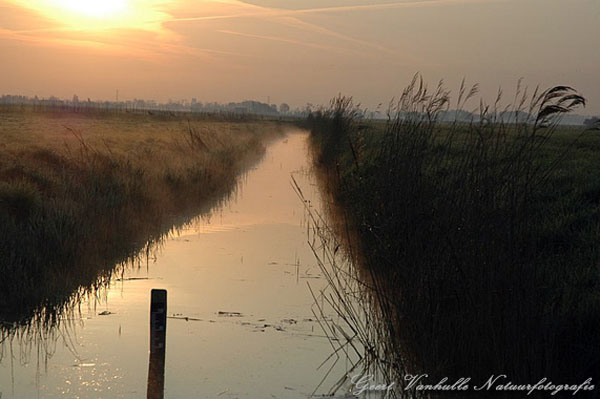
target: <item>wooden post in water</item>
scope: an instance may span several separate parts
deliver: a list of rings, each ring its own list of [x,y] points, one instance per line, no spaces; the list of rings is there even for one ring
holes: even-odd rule
[[[164,379],[165,361],[166,339],[167,305],[167,291],[163,289],[152,289],[151,294],[150,317],[150,350],[147,393],[147,399],[163,399],[164,395]]]

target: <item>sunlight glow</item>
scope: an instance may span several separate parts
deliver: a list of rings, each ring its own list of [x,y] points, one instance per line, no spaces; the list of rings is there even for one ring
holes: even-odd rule
[[[161,23],[169,17],[164,11],[164,6],[169,0],[11,0],[18,5],[30,9],[57,22],[66,28],[81,31],[105,31],[115,29],[140,30],[158,32],[162,32]]]
[[[66,9],[66,10],[75,12],[89,17],[98,18],[103,18],[112,16],[124,11],[128,4],[128,0],[72,0],[58,0],[51,2],[56,4],[57,7]]]

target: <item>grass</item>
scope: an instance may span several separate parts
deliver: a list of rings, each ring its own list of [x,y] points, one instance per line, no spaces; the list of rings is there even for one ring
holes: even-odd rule
[[[483,384],[492,374],[506,374],[517,383],[535,383],[544,376],[558,383],[580,383],[591,377],[600,378],[600,276],[599,271],[600,209],[600,138],[596,132],[559,127],[559,116],[586,103],[571,87],[556,87],[530,96],[519,87],[514,103],[501,109],[501,95],[492,107],[481,105],[478,119],[470,123],[440,123],[437,116],[450,106],[450,95],[441,84],[432,92],[417,77],[391,108],[388,123],[365,122],[350,98],[340,97],[333,100],[330,108],[313,113],[308,119],[316,159],[344,219],[354,237],[345,244],[359,265],[357,277],[371,288],[366,290],[380,317],[371,342],[365,342],[365,347],[377,346],[381,359],[400,382],[404,374],[429,373],[429,382],[468,376]],[[477,86],[470,89],[462,86],[455,106],[460,109],[477,93]],[[517,124],[501,121],[506,112],[519,118]]]
[[[135,258],[140,251],[145,252],[173,228],[204,212],[235,188],[238,175],[263,155],[265,142],[281,133],[281,126],[275,122],[249,120],[236,122],[185,119],[179,116],[165,115],[91,115],[13,111],[0,113],[0,277],[0,319],[5,327],[26,324],[33,318],[44,318],[51,323],[73,296],[82,289],[92,291],[109,279],[118,264]]]

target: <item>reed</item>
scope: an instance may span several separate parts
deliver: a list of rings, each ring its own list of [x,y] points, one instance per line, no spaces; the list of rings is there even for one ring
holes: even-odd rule
[[[330,108],[313,113],[309,119],[317,162],[346,223],[356,238],[346,242],[358,266],[356,277],[370,288],[363,290],[381,319],[363,346],[381,348],[377,352],[401,382],[404,373],[429,373],[430,381],[467,376],[483,383],[491,374],[505,374],[518,383],[536,382],[545,377],[564,383],[581,383],[589,377],[600,378],[600,342],[596,333],[600,327],[600,287],[597,244],[600,237],[600,190],[597,180],[600,139],[589,130],[585,132],[559,127],[560,115],[584,105],[586,100],[570,87],[560,86],[530,94],[519,86],[514,102],[501,108],[502,93],[491,107],[480,102],[478,116],[470,122],[440,123],[440,115],[450,107],[451,96],[441,83],[431,92],[418,75],[390,107],[388,123],[366,122],[350,98],[337,97]],[[454,105],[461,110],[477,93],[477,86],[467,87],[463,82]]]

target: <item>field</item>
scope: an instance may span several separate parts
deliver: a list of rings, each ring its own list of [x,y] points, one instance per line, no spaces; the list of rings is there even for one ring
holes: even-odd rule
[[[33,316],[52,319],[74,294],[100,285],[112,275],[116,265],[136,258],[140,251],[147,251],[173,228],[206,211],[235,188],[238,175],[262,156],[266,142],[281,134],[281,126],[275,122],[196,119],[180,114],[137,115],[119,114],[89,114],[58,112],[37,112],[19,107],[0,112],[0,277],[0,317],[5,325],[28,323]]]
[[[441,123],[436,118],[451,99],[443,88],[430,92],[416,79],[397,102],[387,123],[365,121],[350,98],[339,97],[333,100],[330,108],[311,114],[308,119],[317,164],[339,208],[334,213],[352,232],[344,242],[358,269],[354,277],[367,286],[366,293],[378,314],[368,320],[365,346],[379,361],[384,373],[398,382],[407,374],[429,373],[429,383],[467,376],[482,383],[492,375],[506,374],[514,383],[531,383],[545,377],[557,383],[583,383],[587,378],[600,378],[600,343],[597,332],[600,327],[600,279],[598,242],[600,237],[600,137],[597,131],[558,126],[559,116],[583,104],[584,100],[568,87],[557,87],[530,97],[519,96],[517,104],[508,108],[518,123],[502,122],[502,110],[482,107],[479,120],[469,123]],[[458,96],[471,97],[476,91],[463,88]]]

